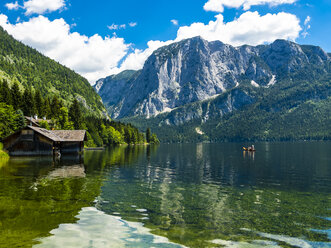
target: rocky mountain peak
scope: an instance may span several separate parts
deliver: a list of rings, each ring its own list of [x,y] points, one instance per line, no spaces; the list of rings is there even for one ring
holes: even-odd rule
[[[184,105],[209,99],[238,86],[243,83],[249,82],[255,87],[269,87],[276,83],[278,78],[292,73],[317,63],[322,65],[331,58],[321,48],[310,46],[301,46],[293,42],[285,40],[277,40],[269,45],[251,46],[246,45],[238,47],[234,47],[218,41],[209,42],[198,36],[165,46],[158,49],[149,57],[141,71],[127,71],[99,80],[95,88],[99,87],[99,93],[113,118],[121,118],[131,116],[144,116],[149,117],[170,111]]]

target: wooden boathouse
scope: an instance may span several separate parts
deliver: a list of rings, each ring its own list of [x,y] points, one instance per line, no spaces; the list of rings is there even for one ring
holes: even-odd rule
[[[59,151],[62,154],[76,154],[82,152],[84,148],[84,141],[87,141],[86,130],[49,130],[35,126],[31,125],[25,127],[11,135],[7,137],[3,140],[4,148],[11,156],[20,156],[43,155],[53,155],[55,151]]]

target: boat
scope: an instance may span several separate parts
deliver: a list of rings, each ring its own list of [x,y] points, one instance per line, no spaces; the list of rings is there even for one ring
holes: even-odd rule
[[[245,148],[247,147],[243,147],[243,150],[246,151],[255,152],[256,150],[253,144],[252,146]]]

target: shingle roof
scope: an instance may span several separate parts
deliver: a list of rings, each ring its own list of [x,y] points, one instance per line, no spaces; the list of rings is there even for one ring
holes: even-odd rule
[[[83,141],[87,139],[85,139],[86,134],[86,130],[53,130],[52,132],[59,137],[65,141]]]
[[[53,133],[53,131],[42,128],[31,126],[26,126],[31,129],[48,138],[53,141],[62,141],[62,139],[58,136]]]
[[[31,126],[26,126],[29,128],[37,132],[53,141],[64,142],[78,142],[86,140],[86,130],[49,130],[42,128]]]
[[[30,122],[34,124],[39,127],[40,126],[37,122],[37,120],[31,117],[25,116],[26,120],[28,120],[28,122]]]

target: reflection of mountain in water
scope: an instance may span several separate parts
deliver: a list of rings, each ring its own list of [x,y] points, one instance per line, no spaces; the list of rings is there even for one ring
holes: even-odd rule
[[[103,211],[110,214],[117,213],[125,219],[144,223],[148,227],[152,229],[154,234],[165,236],[171,240],[192,247],[207,247],[213,241],[228,245],[227,240],[239,241],[246,240],[246,245],[258,245],[257,240],[261,239],[260,233],[284,234],[288,235],[274,240],[284,242],[292,242],[288,237],[295,237],[303,243],[314,244],[318,241],[320,245],[325,245],[329,241],[325,233],[317,233],[311,229],[329,229],[329,222],[319,216],[328,216],[329,212],[326,207],[326,199],[329,199],[330,173],[321,174],[328,168],[323,156],[327,153],[326,146],[311,146],[303,144],[274,144],[270,145],[258,144],[259,152],[252,156],[243,156],[241,145],[228,143],[217,145],[200,144],[194,145],[162,145],[156,155],[147,160],[142,157],[131,167],[116,167],[112,169],[108,179],[103,186],[101,196],[107,203],[100,206]],[[313,158],[307,150],[317,152]],[[305,240],[300,237],[309,237],[310,241]],[[248,232],[242,228],[255,231]],[[272,149],[272,153],[265,150]],[[320,177],[324,178],[318,183]]]

